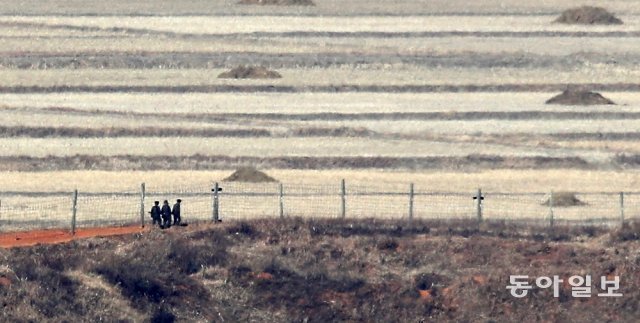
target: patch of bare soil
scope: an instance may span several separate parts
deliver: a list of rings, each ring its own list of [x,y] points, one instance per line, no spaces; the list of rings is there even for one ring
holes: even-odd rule
[[[232,174],[228,177],[224,179],[224,181],[231,182],[249,182],[253,183],[268,182],[276,182],[276,180],[267,174],[252,167],[240,167]]]
[[[239,66],[234,68],[227,72],[224,72],[218,75],[218,78],[245,79],[274,79],[283,77],[277,72],[270,70],[262,66]]]
[[[544,103],[548,104],[569,105],[615,105],[614,102],[598,93],[589,91],[581,90],[566,90],[562,92],[562,93],[551,98]]]
[[[554,22],[567,24],[602,25],[616,25],[623,24],[622,20],[616,17],[605,9],[600,7],[585,6],[569,9],[563,12]]]
[[[274,5],[291,6],[295,5],[304,6],[313,6],[316,4],[310,0],[242,0],[238,2],[238,4],[249,5]]]
[[[110,227],[82,228],[77,230],[75,234],[71,234],[69,230],[58,229],[38,230],[19,232],[0,233],[0,248],[7,248],[31,246],[39,244],[54,244],[68,242],[73,240],[94,237],[103,237],[121,235],[144,232],[146,229],[136,226],[129,226],[125,227]]]
[[[563,207],[577,206],[586,205],[586,203],[582,201],[577,198],[575,192],[554,192],[552,197],[548,197],[546,201],[541,204],[548,206],[552,201],[552,206]]]

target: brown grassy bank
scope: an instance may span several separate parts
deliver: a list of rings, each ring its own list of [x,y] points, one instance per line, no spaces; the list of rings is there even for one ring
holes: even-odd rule
[[[0,250],[0,291],[3,301],[2,321],[31,320],[96,320],[100,318],[163,321],[244,321],[251,320],[278,322],[304,321],[313,322],[342,321],[400,322],[417,321],[605,321],[632,322],[639,316],[640,282],[637,273],[640,260],[636,252],[640,237],[637,224],[611,232],[591,227],[558,228],[551,230],[489,222],[479,227],[474,222],[416,222],[411,225],[395,222],[367,220],[354,221],[289,219],[281,222],[276,220],[200,225],[113,238],[96,238],[57,245]],[[534,277],[557,274],[564,279],[577,274],[620,275],[622,298],[593,297],[586,299],[573,298],[568,286],[560,285],[560,298],[554,298],[550,290],[535,289],[524,300],[511,297],[506,288],[510,276],[517,273]]]
[[[127,155],[110,156],[88,155],[76,155],[74,156],[51,156],[45,157],[15,156],[0,156],[0,171],[43,171],[66,170],[202,170],[231,169],[246,165],[255,165],[260,168],[297,169],[401,169],[422,170],[431,169],[454,170],[508,169],[553,169],[557,168],[594,169],[599,165],[590,164],[579,157],[547,157],[543,156],[525,157],[508,157],[492,155],[470,155],[463,157],[280,157],[246,157],[193,155],[189,156],[149,156]]]
[[[577,88],[583,87],[601,91],[640,91],[640,84],[634,83],[613,83],[603,84],[590,83],[578,84],[555,83],[537,84],[501,84],[489,85],[481,84],[459,85],[454,84],[412,85],[367,85],[349,84],[327,85],[290,86],[274,85],[196,85],[174,86],[75,86],[68,85],[50,86],[0,86],[0,93],[52,93],[75,92],[102,93],[115,93],[119,92],[140,93],[251,93],[257,92],[276,93],[293,93],[308,92],[331,93],[366,92],[420,93],[495,92],[547,92],[560,91],[568,87]]]

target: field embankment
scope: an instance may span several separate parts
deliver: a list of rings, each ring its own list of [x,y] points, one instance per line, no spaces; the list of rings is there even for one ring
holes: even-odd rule
[[[141,320],[255,320],[275,322],[296,321],[322,322],[340,320],[402,322],[425,320],[451,321],[472,320],[482,317],[500,321],[588,321],[611,320],[631,323],[640,313],[637,307],[640,283],[637,273],[640,257],[637,253],[639,233],[637,225],[611,232],[591,227],[546,229],[520,227],[498,223],[488,223],[479,227],[471,223],[416,222],[412,225],[383,221],[329,221],[291,219],[284,221],[258,221],[155,230],[128,236],[79,240],[63,244],[1,250],[0,293],[3,300],[2,320],[96,320],[102,317]],[[577,274],[620,276],[620,298],[593,297],[586,299],[573,298],[568,285],[560,285],[558,299],[547,289],[533,290],[527,298],[513,298],[506,288],[511,274],[535,276],[558,275],[564,279]]]

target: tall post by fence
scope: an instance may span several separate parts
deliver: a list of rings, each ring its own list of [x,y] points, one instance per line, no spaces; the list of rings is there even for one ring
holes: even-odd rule
[[[624,192],[620,192],[619,196],[620,208],[620,219],[621,227],[624,226],[624,217],[625,219],[624,210],[625,206],[624,205]]]
[[[145,197],[145,183],[141,183],[141,187],[140,206],[140,217],[141,227],[144,228],[145,226],[145,207],[144,203]]]
[[[281,219],[284,218],[284,192],[283,185],[281,182],[279,185],[279,214]]]
[[[414,205],[414,183],[410,183],[409,192],[409,221],[413,220],[414,210],[413,211]]]
[[[481,189],[479,188],[478,187],[476,198],[476,204],[477,218],[478,222],[482,222],[483,221],[482,206],[482,202],[483,198]]]
[[[212,190],[213,192],[212,197],[213,195],[212,208],[212,220],[215,222],[219,222],[219,185],[216,181]]]
[[[76,229],[76,222],[77,208],[78,190],[76,189],[73,194],[72,214],[71,225],[71,231],[72,235],[75,235]]]
[[[553,190],[551,190],[549,196],[548,205],[549,203],[549,223],[550,227],[553,227],[554,223],[554,213],[553,209],[554,199],[554,195]]]
[[[344,218],[346,217],[346,186],[345,179],[342,179],[341,182],[341,217]]]

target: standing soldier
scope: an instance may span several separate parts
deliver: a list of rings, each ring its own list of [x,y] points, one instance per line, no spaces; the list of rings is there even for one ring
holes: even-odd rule
[[[150,215],[153,221],[153,225],[157,224],[156,223],[160,226],[162,226],[161,215],[161,210],[159,205],[159,201],[154,201],[154,203],[155,205],[151,208]]]
[[[161,210],[163,223],[162,227],[165,228],[169,228],[171,225],[171,208],[167,200],[164,200],[163,205]]]
[[[179,225],[181,221],[180,208],[181,199],[177,199],[176,202],[173,207],[172,212],[174,219],[173,225]]]

